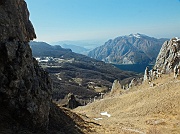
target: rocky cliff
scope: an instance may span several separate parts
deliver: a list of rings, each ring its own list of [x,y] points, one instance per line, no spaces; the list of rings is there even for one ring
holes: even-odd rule
[[[0,0],[0,133],[3,134],[53,134],[58,133],[62,134],[66,133],[75,134],[81,134],[83,133],[80,129],[86,130],[86,123],[77,115],[71,112],[66,109],[62,109],[53,104],[51,99],[52,93],[52,86],[51,81],[47,73],[41,69],[38,65],[37,61],[32,57],[32,53],[28,42],[36,37],[33,26],[29,20],[29,13],[26,4],[24,0]]]
[[[29,19],[29,11],[28,11],[26,3],[22,0],[1,0],[0,3],[0,24],[0,40],[1,42],[6,41],[15,41],[28,42],[34,38],[36,38],[35,32],[30,20]]]
[[[46,131],[48,127],[49,119],[49,115],[51,96],[51,82],[49,78],[47,73],[40,69],[36,60],[32,58],[32,53],[28,43],[31,40],[36,37],[33,27],[29,19],[29,14],[26,3],[22,0],[1,0],[0,3],[0,104],[2,108],[8,109],[8,112],[12,115],[14,119],[24,126],[32,130],[41,131]]]
[[[154,68],[156,69],[160,69],[167,73],[170,72],[172,72],[175,67],[175,66],[179,66],[180,64],[180,39],[176,37],[177,38],[173,38],[169,41],[164,42],[164,43],[156,60],[156,62]]]
[[[121,36],[116,38],[112,40],[112,39],[106,42],[104,45],[94,49],[95,50],[90,51],[88,55],[90,57],[100,60],[110,63],[119,64],[144,64],[155,63],[155,60],[163,43],[166,39],[158,39],[141,34],[131,34],[127,36]]]

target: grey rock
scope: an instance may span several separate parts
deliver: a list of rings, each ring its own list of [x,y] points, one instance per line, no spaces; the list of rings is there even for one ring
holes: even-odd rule
[[[154,67],[155,69],[159,69],[164,71],[166,73],[172,72],[175,67],[175,66],[179,66],[180,64],[180,39],[176,38],[173,38],[169,41],[164,42],[163,46],[162,47],[156,60],[155,66]]]

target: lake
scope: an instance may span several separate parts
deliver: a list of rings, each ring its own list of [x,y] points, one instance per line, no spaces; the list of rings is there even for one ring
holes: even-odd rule
[[[120,64],[122,65],[113,64],[113,65],[122,70],[129,71],[131,71],[139,73],[144,73],[146,67],[148,66],[150,70],[151,69],[152,69],[154,65],[142,64]]]

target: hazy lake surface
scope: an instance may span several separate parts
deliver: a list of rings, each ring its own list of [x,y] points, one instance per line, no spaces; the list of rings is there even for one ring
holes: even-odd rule
[[[131,71],[139,73],[144,73],[145,69],[147,66],[148,66],[151,70],[154,65],[142,64],[120,64],[122,65],[113,64],[113,65],[122,70],[129,71]]]

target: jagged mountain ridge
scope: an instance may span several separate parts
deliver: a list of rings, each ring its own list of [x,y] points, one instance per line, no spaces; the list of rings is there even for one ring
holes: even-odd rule
[[[121,36],[114,39],[109,40],[102,46],[98,47],[93,50],[89,52],[88,56],[94,58],[98,60],[101,60],[109,63],[120,64],[144,64],[155,63],[156,58],[163,43],[163,42],[168,39],[158,39],[141,34],[137,33],[139,34],[131,34],[128,36]]]

